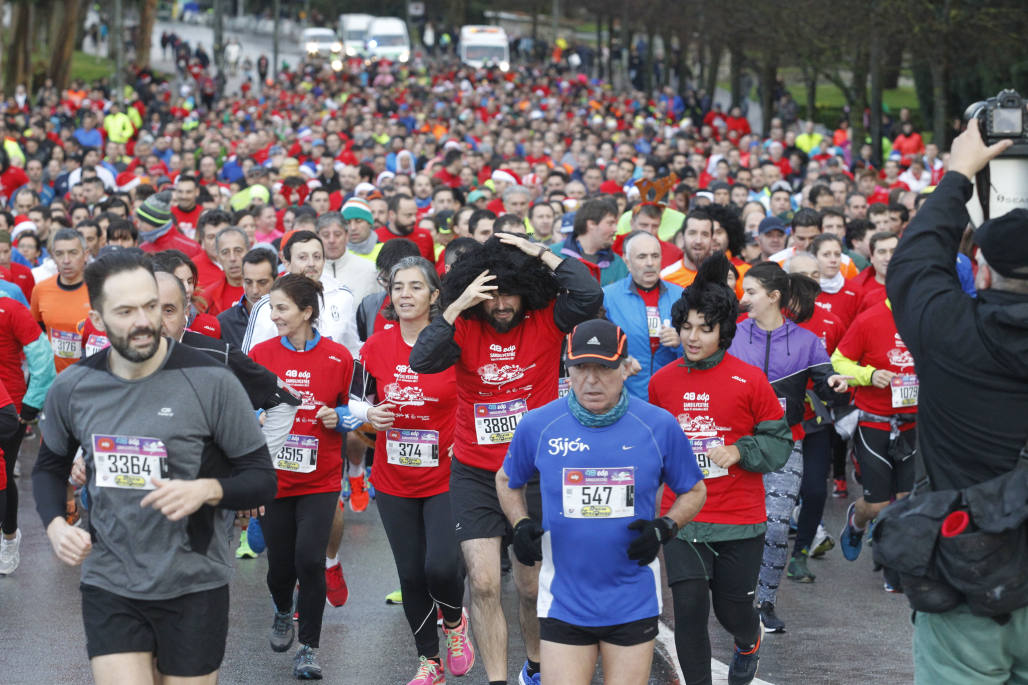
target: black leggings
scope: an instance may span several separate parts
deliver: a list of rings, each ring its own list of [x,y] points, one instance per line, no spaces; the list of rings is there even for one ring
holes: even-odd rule
[[[400,581],[404,611],[415,639],[418,655],[431,658],[439,655],[439,639],[436,624],[436,604],[440,608],[446,621],[452,624],[461,620],[464,589],[458,544],[454,532],[454,520],[448,491],[431,497],[421,498],[398,497],[378,491],[376,500],[380,516],[391,547]]]
[[[667,558],[669,579],[682,576],[700,576],[673,582],[671,586],[675,619],[675,641],[677,654],[687,685],[710,685],[712,681],[711,668],[711,648],[708,630],[709,611],[712,602],[717,621],[735,638],[735,644],[749,650],[757,641],[760,633],[759,616],[754,606],[754,595],[764,549],[764,535],[752,538],[710,543],[692,543],[676,540],[671,543],[685,545],[679,558],[693,571],[683,573],[678,569],[672,569],[672,558]]]
[[[18,506],[18,492],[14,473],[14,469],[20,446],[25,434],[26,426],[18,421],[18,415],[13,405],[9,405],[0,409],[0,448],[4,455],[7,485],[5,501],[0,508],[0,518],[3,533],[9,535],[16,533],[18,526],[17,510]]]
[[[801,507],[797,523],[797,531],[793,551],[793,556],[811,545],[824,512],[827,495],[827,481],[831,460],[831,436],[835,431],[830,427],[813,433],[809,433],[802,439],[803,473],[800,490]]]
[[[279,498],[267,505],[261,524],[267,546],[268,556],[267,583],[277,610],[281,612],[292,612],[294,588],[299,580],[299,623],[298,638],[300,643],[318,648],[326,598],[325,553],[339,492],[330,492]]]
[[[831,449],[833,469],[833,479],[838,480],[846,480],[846,459],[848,444],[833,428],[830,432],[831,436]]]

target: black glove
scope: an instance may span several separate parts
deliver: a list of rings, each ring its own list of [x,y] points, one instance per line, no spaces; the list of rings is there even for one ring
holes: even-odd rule
[[[29,424],[33,424],[37,422],[40,411],[41,410],[26,404],[23,404],[21,412],[19,417],[22,423]]]
[[[544,532],[540,524],[530,517],[524,517],[514,526],[513,539],[513,547],[514,553],[519,562],[532,567],[537,561],[542,562],[541,538]]]
[[[667,516],[652,520],[635,520],[627,526],[631,530],[640,531],[640,535],[630,543],[627,554],[630,559],[636,561],[639,566],[646,566],[654,560],[658,553],[661,545],[673,537],[678,528],[677,524]]]

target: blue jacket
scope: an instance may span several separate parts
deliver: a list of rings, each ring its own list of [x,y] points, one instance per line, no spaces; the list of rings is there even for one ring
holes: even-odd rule
[[[655,352],[651,352],[649,331],[644,302],[629,276],[603,287],[606,318],[622,328],[626,334],[628,343],[628,353],[638,361],[642,367],[640,372],[626,380],[625,386],[629,393],[648,402],[648,386],[650,378],[657,370],[683,356],[682,346],[672,348],[661,345]],[[671,306],[681,297],[683,290],[680,286],[664,281],[659,281],[660,293],[658,306],[661,322],[671,319]]]
[[[778,397],[785,400],[785,419],[791,427],[803,421],[807,381],[813,380],[815,394],[830,404],[834,404],[838,398],[828,385],[827,380],[834,372],[825,348],[818,337],[789,319],[785,319],[785,324],[772,331],[765,331],[757,326],[754,320],[749,318],[739,323],[728,353],[762,370],[768,378]]]

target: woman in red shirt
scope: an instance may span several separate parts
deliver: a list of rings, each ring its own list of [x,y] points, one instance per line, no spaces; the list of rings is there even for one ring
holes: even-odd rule
[[[382,311],[387,320],[397,322],[370,337],[361,350],[366,400],[380,402],[366,409],[367,418],[378,432],[371,478],[377,493],[377,505],[393,554],[400,580],[404,611],[415,639],[420,664],[411,685],[432,685],[445,681],[435,620],[436,604],[441,609],[447,646],[446,666],[454,676],[465,675],[474,664],[475,657],[462,607],[463,585],[449,493],[450,461],[457,398],[455,367],[433,374],[418,374],[409,369],[410,352],[420,333],[439,312],[440,280],[433,264],[421,257],[405,257],[391,269],[388,283],[389,305]],[[361,414],[355,403],[354,414]]]
[[[293,640],[293,590],[299,581],[299,649],[294,659],[294,676],[303,679],[322,679],[321,668],[316,662],[314,650],[318,648],[326,595],[324,557],[342,478],[342,432],[344,419],[349,417],[347,405],[354,361],[345,347],[321,335],[314,324],[318,319],[321,284],[301,275],[287,274],[275,282],[270,293],[271,317],[281,335],[253,347],[249,356],[276,374],[303,397],[286,444],[273,459],[279,481],[276,497],[260,520],[268,550],[268,584],[276,609],[271,635],[272,650],[286,652]]]
[[[720,623],[735,639],[735,652],[729,670],[729,682],[749,682],[755,676],[761,639],[760,619],[752,600],[761,565],[767,518],[763,474],[781,468],[791,454],[792,436],[777,396],[762,371],[727,352],[735,334],[738,303],[733,291],[725,284],[729,263],[723,256],[712,257],[702,265],[694,281],[672,308],[672,324],[681,335],[685,357],[664,367],[650,378],[649,402],[673,413],[690,441],[707,486],[707,498],[699,514],[665,545],[664,553],[674,605],[676,647],[687,685],[711,682],[708,617],[711,604]],[[666,486],[661,509],[666,510],[675,496]]]

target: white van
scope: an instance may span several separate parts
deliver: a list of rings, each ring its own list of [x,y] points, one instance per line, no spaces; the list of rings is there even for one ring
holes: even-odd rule
[[[367,14],[344,14],[339,16],[339,34],[344,46],[347,57],[365,56],[365,45],[368,34],[368,29],[374,17]]]
[[[372,59],[386,59],[405,63],[410,60],[411,52],[410,39],[405,22],[399,18],[389,17],[375,17],[370,24],[366,43],[367,49],[367,56]]]
[[[502,27],[483,25],[468,25],[461,28],[459,47],[459,56],[463,63],[476,68],[495,66],[502,71],[508,71],[510,67],[509,42],[506,32]]]

